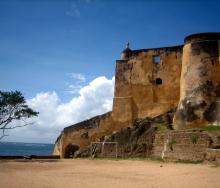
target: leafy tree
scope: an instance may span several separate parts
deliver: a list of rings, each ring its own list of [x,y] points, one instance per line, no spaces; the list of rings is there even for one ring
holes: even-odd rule
[[[23,127],[28,125],[32,123],[27,123],[25,120],[28,118],[39,115],[37,114],[39,113],[35,111],[28,107],[24,98],[21,92],[17,91],[13,91],[7,92],[0,91],[0,130],[2,133],[0,137],[1,140],[4,136],[9,136],[5,134],[5,131],[8,130],[20,127]],[[23,121],[23,125],[20,125],[14,126],[10,123],[16,120],[20,120]]]

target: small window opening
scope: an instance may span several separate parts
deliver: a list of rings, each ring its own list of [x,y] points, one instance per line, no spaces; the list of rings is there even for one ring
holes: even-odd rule
[[[156,82],[155,80],[156,84],[157,85],[161,85],[162,83],[162,79],[160,78],[156,78]]]
[[[160,56],[159,55],[155,55],[154,57],[153,55],[153,63],[158,64],[160,63]]]

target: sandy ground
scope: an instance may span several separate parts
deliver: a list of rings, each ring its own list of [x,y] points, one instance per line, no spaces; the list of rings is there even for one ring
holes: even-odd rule
[[[54,160],[26,161],[0,161],[0,188],[111,188],[180,188],[220,188],[220,167],[214,167],[210,164],[186,164],[166,163],[144,160],[145,161],[122,160],[115,161],[113,160],[88,160],[84,159],[82,160],[76,159],[78,160]]]

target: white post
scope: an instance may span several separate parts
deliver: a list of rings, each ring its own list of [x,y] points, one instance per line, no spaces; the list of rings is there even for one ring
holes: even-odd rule
[[[118,157],[118,143],[116,141],[116,160]]]

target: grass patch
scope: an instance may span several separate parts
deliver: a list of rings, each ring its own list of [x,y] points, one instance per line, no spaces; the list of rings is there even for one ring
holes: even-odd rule
[[[157,131],[164,131],[171,130],[167,128],[167,125],[163,124],[161,124],[157,123],[159,124],[154,124],[153,127],[155,127]]]
[[[163,162],[166,162],[160,157],[149,157],[145,159],[155,161]]]
[[[208,132],[220,132],[220,125],[216,126],[217,125],[211,125],[203,127],[201,129]]]
[[[86,159],[93,160],[119,160],[122,158],[110,157],[89,157]]]
[[[139,161],[151,160],[154,161],[164,162],[164,160],[160,157],[117,157],[119,158],[111,157],[93,157],[95,158],[90,157],[87,157],[83,158],[73,158],[76,159],[80,159],[95,160],[111,160],[115,161],[122,160]]]
[[[130,158],[132,157],[117,157],[119,158],[112,157],[99,157],[91,158],[91,157],[87,159],[96,160],[129,160],[133,161],[140,160],[146,160],[146,158],[143,158],[139,157],[141,158],[136,157]]]
[[[203,163],[203,160],[194,160],[196,161],[192,160],[179,160],[174,162],[177,162],[175,163],[189,164],[199,164]]]

